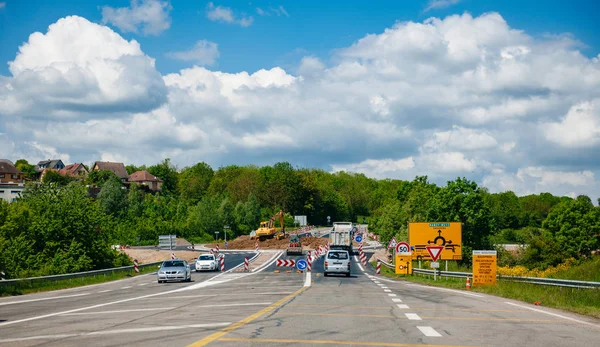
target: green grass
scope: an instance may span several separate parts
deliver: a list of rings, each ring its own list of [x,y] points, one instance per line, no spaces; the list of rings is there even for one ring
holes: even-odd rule
[[[36,281],[32,282],[24,281],[17,282],[9,285],[5,284],[0,284],[0,296],[22,295],[25,294],[78,287],[87,285],[107,282],[135,276],[133,269],[125,271],[118,271],[114,273],[105,275],[103,274],[92,276],[75,278],[53,281]],[[153,272],[157,270],[157,267],[153,266],[148,266],[146,267],[140,267],[140,274]]]
[[[490,286],[472,287],[471,291],[484,293],[522,301],[529,303],[540,302],[542,306],[552,307],[590,316],[600,318],[600,289],[587,289],[565,288],[507,281],[498,281],[495,286]],[[433,276],[423,275],[396,275],[393,270],[381,266],[381,274],[384,276],[433,286],[465,290],[466,280],[461,278],[454,278],[438,277],[437,281],[433,281]]]
[[[574,280],[591,281],[596,282],[600,282],[600,255],[597,255],[592,258],[577,265],[570,268],[569,270],[560,272],[549,277],[563,279]]]

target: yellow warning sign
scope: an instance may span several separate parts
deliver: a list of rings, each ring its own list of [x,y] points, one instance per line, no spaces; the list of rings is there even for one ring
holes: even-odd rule
[[[491,285],[496,284],[497,264],[497,251],[493,250],[494,251],[473,251],[473,286],[480,285]]]
[[[414,259],[421,258],[419,259],[430,260],[431,258],[426,248],[428,246],[444,246],[439,260],[462,260],[462,224],[459,222],[414,222],[409,223],[408,230],[409,243],[413,249],[412,254]]]
[[[395,273],[398,274],[412,274],[412,256],[410,252],[404,252],[400,253],[397,253],[395,259]]]

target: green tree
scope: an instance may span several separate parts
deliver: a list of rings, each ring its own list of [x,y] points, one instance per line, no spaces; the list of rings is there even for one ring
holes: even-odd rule
[[[97,197],[100,205],[104,212],[111,215],[116,216],[123,212],[126,205],[126,195],[125,188],[119,178],[113,177],[104,183]]]
[[[102,187],[104,183],[110,180],[115,180],[113,179],[121,180],[118,176],[111,171],[107,170],[92,170],[88,175],[85,183],[93,186]]]
[[[75,178],[71,176],[63,175],[56,171],[50,170],[48,170],[43,173],[42,180],[43,184],[51,184],[53,183],[62,186],[66,185],[75,180]]]
[[[29,164],[27,160],[23,159],[18,159],[15,163],[15,167],[23,173],[24,178],[29,179],[34,179],[36,175],[36,170],[35,165]]]
[[[200,162],[191,167],[187,167],[183,169],[179,176],[178,184],[178,188],[181,198],[189,200],[193,203],[198,202],[206,193],[214,174],[213,169],[207,164],[203,162]]]
[[[156,176],[163,180],[162,188],[163,192],[173,194],[177,193],[178,173],[176,167],[171,164],[170,158],[166,158],[160,163],[149,167],[148,172],[155,176]]]

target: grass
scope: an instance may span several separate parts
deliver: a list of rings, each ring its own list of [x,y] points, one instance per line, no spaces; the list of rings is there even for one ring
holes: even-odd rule
[[[93,276],[83,277],[52,281],[33,281],[35,282],[22,281],[11,284],[0,284],[0,296],[20,295],[39,292],[71,288],[94,284],[102,283],[126,278],[135,276],[133,269],[125,271],[118,271],[111,274],[102,274]],[[149,273],[157,270],[157,268],[153,266],[148,266],[146,267],[140,267],[140,274]]]
[[[472,287],[471,291],[484,293],[522,301],[529,303],[540,302],[542,306],[552,307],[598,318],[600,318],[600,289],[587,289],[565,288],[507,281],[498,281],[495,286],[490,286]],[[457,278],[438,277],[437,281],[433,281],[433,276],[423,275],[396,275],[394,271],[383,266],[381,266],[381,275],[396,279],[400,279],[433,286],[465,290],[465,279]]]
[[[550,276],[552,278],[556,278],[572,280],[578,280],[587,281],[600,282],[600,255],[593,256],[594,257],[575,266],[573,266],[569,269]]]

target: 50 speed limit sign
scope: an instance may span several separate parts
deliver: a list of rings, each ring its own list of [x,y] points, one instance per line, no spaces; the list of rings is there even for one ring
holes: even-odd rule
[[[406,253],[410,252],[410,246],[408,243],[404,242],[398,242],[395,249],[396,251],[396,253]]]

